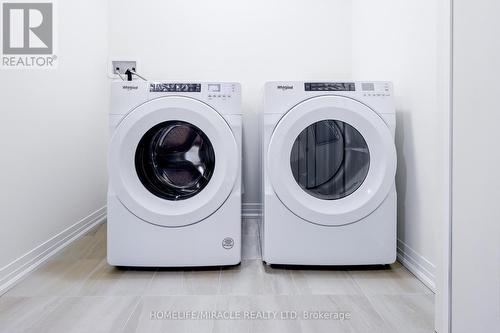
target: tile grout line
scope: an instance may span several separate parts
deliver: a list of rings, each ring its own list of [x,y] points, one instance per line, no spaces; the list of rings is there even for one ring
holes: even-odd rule
[[[132,308],[129,315],[123,325],[121,329],[121,331],[125,331],[127,326],[127,325],[131,319],[137,308],[138,308],[139,304],[143,298],[143,296],[141,295],[139,295],[137,300]]]
[[[261,220],[257,219],[257,234],[258,246],[259,258],[262,262],[262,252],[261,235]]]
[[[390,323],[388,321],[383,314],[379,312],[379,311],[368,294],[364,291],[351,273],[351,271],[347,271],[347,272],[349,276],[353,281],[359,289],[361,292],[361,296],[364,296],[377,315],[379,316],[387,327],[391,327]]]
[[[347,270],[347,273],[348,275],[356,286],[358,287],[361,292],[362,295],[367,297],[367,295],[361,286],[356,280],[354,276],[352,275],[350,270]]]
[[[388,327],[392,327],[392,326],[388,319],[379,311],[381,310],[376,308],[378,307],[375,305],[371,296],[365,295],[366,298],[369,303],[372,307],[373,309],[379,316]]]
[[[97,262],[94,268],[84,276],[83,280],[79,284],[75,285],[71,288],[70,287],[69,293],[75,289],[74,291],[75,293],[74,297],[79,297],[86,296],[88,295],[79,295],[81,294],[85,285],[93,275],[94,273],[98,271],[102,263],[102,262],[106,260],[106,257],[102,258],[97,258],[95,259]],[[89,231],[89,232],[94,229],[95,229],[95,233],[91,236],[94,240],[96,238],[99,231],[99,228],[103,226],[108,222],[106,220],[105,222],[101,224],[90,230]],[[93,260],[86,257],[84,258],[79,258],[78,261],[85,260]],[[86,233],[81,239],[82,239],[90,234]],[[92,296],[105,296],[103,295],[89,295]],[[107,233],[105,236],[106,242],[107,240]],[[70,297],[72,296],[68,296],[66,297]],[[73,245],[72,243],[70,246]]]
[[[407,273],[408,273],[413,276],[413,278],[419,282],[422,286],[430,292],[430,294],[436,295],[435,294],[427,285],[426,285],[412,272],[406,267],[401,263],[401,268],[407,271]],[[428,295],[428,293],[415,293],[417,294]]]
[[[215,295],[220,295],[221,293],[221,286],[222,272],[222,268],[219,268],[218,273],[218,281],[217,294]]]
[[[83,289],[85,285],[93,275],[94,273],[98,271],[101,265],[103,260],[106,260],[106,258],[102,258],[104,259],[99,260],[93,269],[87,274],[86,275],[81,283],[77,286],[76,285],[70,289],[76,289],[78,286],[79,290],[75,290],[76,295],[75,296],[77,297],[86,296],[88,295],[81,295],[79,294],[83,292]],[[107,296],[105,295],[89,295],[92,296]]]
[[[144,290],[141,294],[137,296],[138,298],[133,307],[132,306],[132,310],[130,313],[121,330],[124,331],[126,330],[127,324],[128,324],[139,305],[142,300],[144,299],[145,293],[149,288],[152,284],[152,282],[155,276],[157,275],[158,269],[156,269],[154,273],[152,275],[150,279]]]
[[[152,276],[150,280],[144,290],[145,291],[143,292],[147,292],[151,286],[153,281],[157,274],[158,270],[158,268],[156,268],[155,271]],[[141,296],[145,295],[145,293],[143,293]]]
[[[390,295],[368,295],[361,287],[354,277],[352,276],[350,271],[348,271],[348,273],[351,278],[356,285],[357,285],[361,292],[368,302],[373,309],[375,313],[379,316],[387,327],[392,327],[391,323],[389,321],[380,311],[374,303],[373,296],[392,296]]]

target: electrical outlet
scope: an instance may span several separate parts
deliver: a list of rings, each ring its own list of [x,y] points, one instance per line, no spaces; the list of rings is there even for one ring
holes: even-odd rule
[[[112,74],[120,74],[124,75],[127,70],[128,69],[132,69],[133,71],[137,71],[137,61],[117,61],[113,60],[112,63]]]

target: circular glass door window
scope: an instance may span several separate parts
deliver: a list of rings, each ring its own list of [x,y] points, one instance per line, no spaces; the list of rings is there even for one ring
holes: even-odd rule
[[[369,171],[370,157],[368,147],[362,135],[352,126],[344,122],[336,120],[323,120],[310,125],[301,132],[294,142],[291,153],[290,164],[294,178],[303,190],[317,198],[327,200],[335,200],[343,198],[351,194],[358,189],[365,179]]]
[[[135,165],[138,176],[145,188],[155,195],[161,198],[174,201],[187,199],[199,193],[209,182],[215,167],[215,155],[213,147],[207,136],[197,127],[189,123],[181,121],[166,121],[153,127],[144,134],[137,147],[135,157]]]

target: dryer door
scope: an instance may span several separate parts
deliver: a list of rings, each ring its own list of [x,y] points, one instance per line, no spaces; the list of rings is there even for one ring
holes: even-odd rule
[[[147,222],[168,227],[178,227],[197,223],[215,212],[226,200],[234,187],[239,167],[239,155],[236,140],[229,126],[218,112],[203,102],[187,97],[171,96],[157,99],[144,103],[129,113],[119,124],[111,140],[109,159],[109,174],[112,187],[122,204],[133,214]]]
[[[286,207],[296,215],[312,223],[329,226],[337,226],[353,223],[372,213],[385,199],[394,183],[396,168],[396,152],[392,135],[387,125],[377,113],[365,105],[352,99],[338,96],[318,96],[305,101],[297,105],[284,115],[275,128],[268,148],[268,171],[272,185],[277,195]]]

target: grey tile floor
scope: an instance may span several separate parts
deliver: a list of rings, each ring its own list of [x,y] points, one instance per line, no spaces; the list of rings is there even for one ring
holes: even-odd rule
[[[384,269],[362,268],[339,269],[271,268],[261,264],[257,220],[244,220],[243,241],[243,260],[240,266],[219,269],[185,270],[126,270],[114,268],[106,264],[106,224],[98,226],[48,261],[0,298],[0,332],[246,332],[381,332],[428,333],[433,331],[434,294],[398,263]],[[209,311],[218,316],[242,316],[237,319],[162,319],[161,315],[185,315],[189,312],[200,315]],[[337,315],[348,314],[349,318],[343,320],[305,317],[319,313]],[[276,313],[277,319],[262,318],[252,319],[247,317]],[[281,318],[288,315],[298,318]]]

